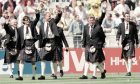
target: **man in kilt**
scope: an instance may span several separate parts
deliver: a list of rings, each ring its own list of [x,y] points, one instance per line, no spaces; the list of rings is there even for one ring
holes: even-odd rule
[[[130,15],[129,13],[125,13],[124,18],[124,22],[123,22],[119,25],[116,37],[116,39],[119,46],[119,40],[121,35],[122,52],[121,57],[121,58],[125,60],[125,64],[126,66],[127,72],[126,76],[131,76],[132,61],[132,58],[136,57],[135,56],[135,45],[134,45],[135,43],[137,48],[139,43],[138,36],[138,31],[136,27],[136,24],[135,23],[130,21]]]
[[[19,52],[19,34],[17,30],[17,20],[13,18],[14,19],[10,19],[10,22],[4,24],[4,28],[6,32],[6,35],[5,48],[6,46],[5,50],[4,63],[8,63],[8,67],[10,74],[10,78],[13,78],[13,75],[12,70],[13,72],[12,67],[12,63],[17,62],[17,60],[16,62]]]
[[[55,52],[53,53],[53,57],[51,65],[52,73],[52,77],[57,78],[57,65],[59,65],[60,69],[60,76],[62,77],[64,74],[62,65],[63,55],[63,42],[66,48],[66,51],[68,51],[68,49],[69,45],[68,45],[67,41],[63,32],[63,29],[60,27],[58,27],[59,37],[56,38],[55,41],[56,39],[55,48]]]
[[[38,57],[36,48],[35,47],[35,42],[37,41],[38,35],[36,28],[36,25],[39,20],[40,16],[40,14],[38,13],[36,13],[36,17],[34,21],[30,21],[30,18],[28,16],[24,16],[23,19],[23,26],[22,26],[18,29],[20,41],[19,45],[20,43],[20,53],[17,59],[18,60],[20,61],[19,66],[19,68],[20,74],[18,78],[15,79],[18,80],[23,80],[23,76],[24,62],[28,62],[32,64],[32,74],[33,72],[32,80],[35,80],[35,75],[36,71],[35,73],[36,69],[35,62],[36,62]]]
[[[105,72],[106,74],[106,70],[104,70],[104,62],[105,58],[102,48],[104,45],[105,41],[105,37],[106,37],[101,26],[101,24],[105,16],[105,11],[104,13],[103,11],[101,16],[97,21],[93,15],[89,15],[88,18],[88,23],[89,24],[85,25],[83,33],[83,37],[82,44],[85,49],[85,58],[84,73],[79,79],[88,79],[87,75],[88,71],[89,65],[92,64],[93,70],[93,74],[91,79],[97,79],[96,74],[96,72],[97,66],[101,72],[101,79],[104,79],[106,77]]]
[[[57,28],[57,24],[60,20],[62,15],[62,12],[61,12],[59,7],[56,7],[56,10],[57,14],[55,18],[51,18],[51,14],[50,12],[46,12],[45,17],[45,21],[43,22],[42,20],[42,24],[43,24],[45,25],[41,25],[39,26],[40,30],[40,42],[39,40],[41,51],[40,51],[41,67],[41,76],[37,79],[40,80],[45,80],[45,76],[43,75],[45,75],[45,71],[46,65],[45,61],[51,61],[53,60],[53,56],[55,52],[55,44],[56,40],[55,40],[59,35],[58,29]]]

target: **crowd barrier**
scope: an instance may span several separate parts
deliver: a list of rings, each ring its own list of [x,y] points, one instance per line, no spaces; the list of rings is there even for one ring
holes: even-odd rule
[[[69,51],[69,52],[64,51],[63,53],[64,55],[63,66],[63,70],[64,68],[65,73],[82,73],[83,71],[84,65],[85,59],[84,61],[85,56],[85,52],[80,48],[71,48]],[[113,73],[126,72],[126,68],[124,62],[125,61],[121,59],[121,48],[103,48],[106,59],[105,62],[105,66],[104,66],[108,73],[113,72]],[[139,68],[140,64],[140,48],[137,48],[135,52],[135,56],[137,57],[133,58],[133,63],[132,72],[140,72],[140,66]],[[4,52],[2,49],[0,52],[0,74],[8,74],[8,72],[7,65],[3,65],[3,60]],[[24,73],[26,74],[30,74],[32,73],[31,64],[29,64],[25,63],[24,69]],[[50,64],[51,63],[47,62],[46,69],[46,73],[51,73]],[[35,63],[37,64],[37,72],[39,75],[41,71],[39,70],[41,69],[40,62]],[[17,73],[17,65],[15,64],[13,64],[13,69],[14,73]],[[92,64],[89,69],[89,72],[92,72],[93,68],[92,70]]]

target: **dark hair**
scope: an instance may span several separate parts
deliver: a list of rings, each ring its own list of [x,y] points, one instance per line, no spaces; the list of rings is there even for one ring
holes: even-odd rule
[[[24,16],[23,19],[23,24],[25,24],[24,21],[29,20],[30,22],[30,18],[28,16]]]
[[[131,14],[128,12],[124,12],[126,13],[123,13],[124,18],[126,14]]]

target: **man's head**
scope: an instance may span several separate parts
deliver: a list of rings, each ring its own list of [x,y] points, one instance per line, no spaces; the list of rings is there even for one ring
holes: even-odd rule
[[[124,14],[124,20],[128,22],[129,20],[130,22],[130,14],[128,12]]]
[[[17,27],[17,20],[14,18],[13,17],[10,21],[10,25],[15,28]]]
[[[92,26],[95,24],[96,20],[94,16],[95,15],[89,15],[88,18],[88,23],[91,27]]]
[[[30,18],[28,16],[24,16],[23,19],[23,24],[28,25],[30,24]]]
[[[45,21],[48,22],[51,20],[51,13],[50,12],[46,12],[45,17]]]
[[[8,11],[4,11],[3,13],[3,17],[6,19],[8,19],[9,18],[8,13]]]
[[[121,5],[122,4],[125,4],[125,1],[124,0],[120,0]]]

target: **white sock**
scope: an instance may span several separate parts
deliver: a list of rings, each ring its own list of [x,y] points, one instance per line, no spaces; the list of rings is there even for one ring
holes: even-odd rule
[[[41,61],[41,75],[44,76],[45,75],[46,63],[45,61]]]
[[[93,76],[95,76],[96,78],[96,76],[97,64],[99,63],[93,63]]]
[[[60,70],[63,70],[63,65],[62,61],[58,62],[59,64]]]
[[[35,71],[36,65],[32,65],[32,73],[35,78],[36,73],[36,69]]]
[[[54,74],[57,75],[57,63],[55,62],[53,62]]]
[[[19,66],[20,75],[18,76],[23,77],[23,73],[24,65],[23,63],[20,63]]]
[[[99,63],[97,64],[98,68],[101,72],[102,74],[104,71],[104,63],[102,62],[103,63]]]
[[[12,75],[13,75],[12,64],[11,62],[9,65],[8,63],[9,74]]]
[[[52,74],[54,74],[54,69],[52,60],[50,63]]]
[[[132,64],[132,59],[129,58],[128,61],[128,72],[131,72]]]
[[[86,61],[84,67],[84,74],[86,77],[88,72],[89,66],[90,64]]]
[[[125,60],[125,66],[126,64],[127,73],[129,71],[128,68],[128,61]]]

